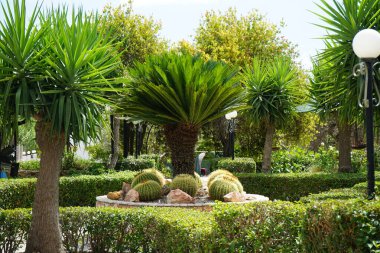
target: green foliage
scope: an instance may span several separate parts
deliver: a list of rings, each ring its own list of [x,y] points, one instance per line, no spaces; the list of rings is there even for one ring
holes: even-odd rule
[[[27,161],[21,161],[20,164],[20,170],[32,170],[36,171],[39,170],[40,166],[40,161],[38,160],[31,160]]]
[[[142,170],[150,168],[155,167],[156,164],[154,159],[148,158],[144,158],[140,157],[140,158],[129,157],[127,158],[122,160],[119,166],[117,166],[117,169],[121,170],[136,171],[142,171]]]
[[[122,105],[124,113],[138,119],[147,121],[154,124],[164,124],[181,123],[196,126],[200,126],[221,116],[228,112],[241,107],[242,97],[242,88],[237,83],[235,76],[237,69],[231,68],[224,64],[216,62],[206,62],[199,57],[172,52],[156,56],[149,57],[144,64],[136,62],[133,68],[129,69],[129,81],[130,95],[125,97]]]
[[[238,16],[236,9],[231,8],[224,13],[213,11],[207,11],[202,18],[201,22],[196,32],[195,40],[196,48],[209,58],[228,62],[233,64],[242,66],[251,63],[252,59],[258,57],[268,59],[272,59],[280,55],[286,55],[294,58],[296,55],[294,46],[281,35],[281,29],[284,25],[278,26],[266,20],[264,16],[255,11],[251,11],[245,16]]]
[[[319,160],[315,157],[314,153],[305,149],[297,147],[295,147],[288,150],[283,150],[273,151],[272,156],[272,173],[301,172],[307,171],[307,170],[311,164],[315,162],[319,162]],[[322,154],[318,159],[323,159],[324,157]],[[322,168],[326,168],[326,164],[321,165]]]
[[[148,180],[137,184],[132,188],[134,189],[139,193],[139,197],[140,201],[151,201],[159,199],[161,196],[161,185],[157,182],[152,180]]]
[[[118,172],[120,173],[106,174],[95,176],[87,176],[65,177],[60,177],[59,194],[59,200],[60,206],[94,206],[95,202],[96,196],[104,195],[111,191],[117,191],[121,189],[123,182],[131,182],[134,176],[134,172]],[[0,208],[8,209],[17,208],[26,208],[31,207],[34,197],[36,179],[28,178],[23,179],[10,179],[5,181],[0,184]]]
[[[195,177],[195,176],[190,175],[186,174],[178,174],[173,180],[171,185],[171,189],[179,189],[185,192],[191,196],[194,197],[197,191],[198,187]]]
[[[233,175],[230,171],[222,169],[219,169],[214,171],[208,176],[208,180],[207,185],[209,187],[211,182],[218,176],[221,175],[228,175],[233,176]]]
[[[119,52],[121,52],[121,58],[124,66],[131,66],[134,60],[142,62],[144,61],[146,56],[163,52],[167,47],[167,42],[158,35],[161,29],[161,24],[153,19],[152,17],[147,17],[133,13],[132,3],[125,5],[121,5],[115,8],[108,4],[103,10],[101,18],[101,23],[106,29],[111,31],[113,40],[119,42],[116,46]]]
[[[217,164],[217,168],[224,169],[229,171],[233,173],[255,173],[256,171],[256,163],[253,158],[236,157],[234,160],[230,159],[220,159]]]
[[[155,173],[153,172],[143,171],[136,175],[132,181],[131,186],[133,188],[137,185],[143,182],[148,180],[152,180],[156,182],[160,185],[162,186],[163,184],[163,182],[161,178]]]
[[[220,243],[219,247],[225,249],[225,252],[301,252],[301,247],[299,238],[300,226],[305,210],[305,206],[284,202],[279,201],[275,202],[254,203],[243,205],[235,205],[218,203],[214,208],[213,214],[218,225],[218,234],[223,235],[220,239]]]
[[[223,201],[225,195],[231,192],[239,192],[238,186],[235,182],[231,180],[227,180],[223,178],[226,175],[221,175],[217,177],[211,182],[209,189],[209,195],[211,199]]]
[[[296,115],[296,107],[302,103],[305,97],[305,89],[303,89],[298,76],[296,68],[289,58],[279,57],[268,63],[265,63],[257,58],[253,59],[252,65],[245,69],[243,75],[243,82],[247,88],[247,103],[249,107],[247,111],[247,115],[251,120],[257,124],[263,123],[268,124],[275,124],[278,126],[286,125],[287,121]]]
[[[305,196],[311,193],[318,193],[332,189],[350,187],[358,183],[366,181],[366,175],[361,173],[350,173],[346,174],[336,173],[295,173],[273,174],[263,174],[259,173],[257,174],[239,174],[237,175],[244,188],[247,193],[260,194],[268,197],[272,200],[276,199],[283,200],[288,200],[292,201],[301,199],[299,198]]]

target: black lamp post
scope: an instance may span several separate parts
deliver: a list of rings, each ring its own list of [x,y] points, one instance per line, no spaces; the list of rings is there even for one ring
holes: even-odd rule
[[[231,156],[232,160],[234,160],[234,147],[235,123],[235,119],[237,116],[237,111],[233,111],[231,112],[226,114],[225,117],[228,121],[229,142],[229,153]]]
[[[375,199],[375,178],[374,147],[373,124],[373,110],[374,102],[373,95],[374,89],[378,97],[380,94],[378,88],[374,84],[374,78],[373,67],[377,62],[377,58],[380,54],[380,33],[375,30],[369,29],[364,29],[356,34],[353,40],[353,49],[356,55],[363,61],[354,67],[354,76],[365,75],[365,82],[364,89],[360,89],[364,92],[364,97],[363,101],[359,101],[359,105],[365,108],[366,137],[367,147],[367,165],[368,195],[368,199]],[[379,106],[379,97],[377,102],[376,106]]]

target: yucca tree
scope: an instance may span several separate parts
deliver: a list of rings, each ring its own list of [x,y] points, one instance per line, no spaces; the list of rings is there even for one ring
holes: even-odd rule
[[[322,96],[317,99],[322,107],[330,107],[336,116],[339,130],[338,142],[339,156],[339,172],[348,172],[352,171],[351,164],[351,129],[352,123],[361,119],[362,113],[357,103],[360,89],[360,83],[357,79],[352,77],[352,69],[359,61],[352,49],[352,41],[357,32],[363,29],[368,28],[378,29],[380,22],[380,4],[379,0],[354,0],[332,1],[320,0],[320,3],[317,4],[321,13],[315,13],[323,23],[317,25],[326,30],[326,35],[322,38],[327,47],[316,56],[316,61],[324,64],[323,68],[328,77],[331,77],[328,83],[323,84],[317,92]]]
[[[124,100],[123,108],[126,114],[134,118],[146,121],[154,124],[163,125],[167,143],[170,149],[174,175],[185,173],[192,174],[194,170],[195,147],[200,127],[206,123],[223,116],[228,112],[242,107],[243,90],[235,76],[238,70],[219,62],[205,61],[201,57],[173,52],[160,55],[149,57],[144,64],[137,62],[129,71],[129,94]]]
[[[0,54],[2,69],[0,81],[1,97],[0,115],[13,120],[15,125],[19,119],[31,120],[33,117],[36,121],[36,141],[41,152],[40,167],[33,206],[31,231],[27,243],[26,252],[43,252],[50,253],[63,252],[58,217],[58,182],[64,148],[67,138],[71,138],[75,141],[85,141],[89,138],[95,138],[101,123],[101,114],[105,104],[109,102],[104,96],[104,92],[113,90],[106,78],[115,68],[118,63],[118,59],[113,52],[113,46],[106,36],[98,36],[98,21],[96,16],[84,14],[82,10],[69,12],[65,8],[48,11],[45,15],[36,6],[28,23],[25,1],[14,0],[13,3],[6,2],[2,4],[4,19],[0,24]]]
[[[305,96],[304,89],[301,84],[300,79],[297,74],[297,70],[289,58],[282,58],[280,57],[268,63],[263,62],[256,58],[253,60],[252,65],[247,67],[243,72],[243,83],[247,89],[247,102],[248,108],[246,112],[248,117],[256,124],[263,124],[266,128],[266,132],[262,168],[263,172],[268,173],[271,169],[271,159],[273,140],[276,128],[286,125],[296,114],[296,107],[301,104]]]

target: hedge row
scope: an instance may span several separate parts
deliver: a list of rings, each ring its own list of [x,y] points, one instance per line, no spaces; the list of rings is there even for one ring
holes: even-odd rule
[[[256,171],[256,163],[253,158],[236,157],[238,158],[233,159],[235,160],[223,158],[218,160],[216,164],[216,168],[219,169],[225,169],[231,171],[229,172],[238,173],[255,173]]]
[[[215,206],[213,212],[203,212],[186,209],[162,208],[146,208],[124,209],[80,207],[70,208],[62,208],[60,218],[64,247],[69,252],[84,252],[85,244],[94,252],[225,252],[379,252],[380,248],[380,201],[354,201],[333,201],[304,204],[279,201],[241,205],[235,205],[220,203]],[[0,251],[6,253],[15,251],[21,243],[25,242],[30,223],[30,209],[16,209],[14,210],[0,210]]]
[[[256,174],[239,174],[237,175],[244,187],[244,190],[248,193],[252,193],[264,195],[268,197],[272,200],[276,199],[293,201],[298,200],[302,197],[312,193],[318,193],[332,189],[351,187],[358,183],[366,181],[366,175],[361,173],[294,173],[272,174],[266,174],[258,173]]]
[[[106,174],[95,176],[61,177],[59,187],[60,206],[94,206],[95,202],[96,196],[103,195],[111,191],[120,190],[123,182],[131,182],[135,173],[131,172],[117,172],[119,173]],[[28,208],[32,206],[35,188],[36,178],[26,178],[24,179],[13,179],[5,180],[0,183],[0,208],[8,209],[19,208]]]

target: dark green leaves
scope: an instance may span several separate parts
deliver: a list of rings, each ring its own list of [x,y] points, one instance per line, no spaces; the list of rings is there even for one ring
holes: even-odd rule
[[[200,126],[214,119],[224,116],[225,113],[241,107],[242,98],[242,90],[235,76],[237,70],[231,68],[224,64],[216,62],[206,62],[199,57],[194,57],[187,54],[178,54],[173,52],[157,56],[149,57],[145,63],[136,63],[134,67],[129,70],[130,79],[129,84],[130,92],[129,96],[124,99],[124,108],[126,113],[133,117],[150,122],[159,124],[182,123],[191,124]]]

